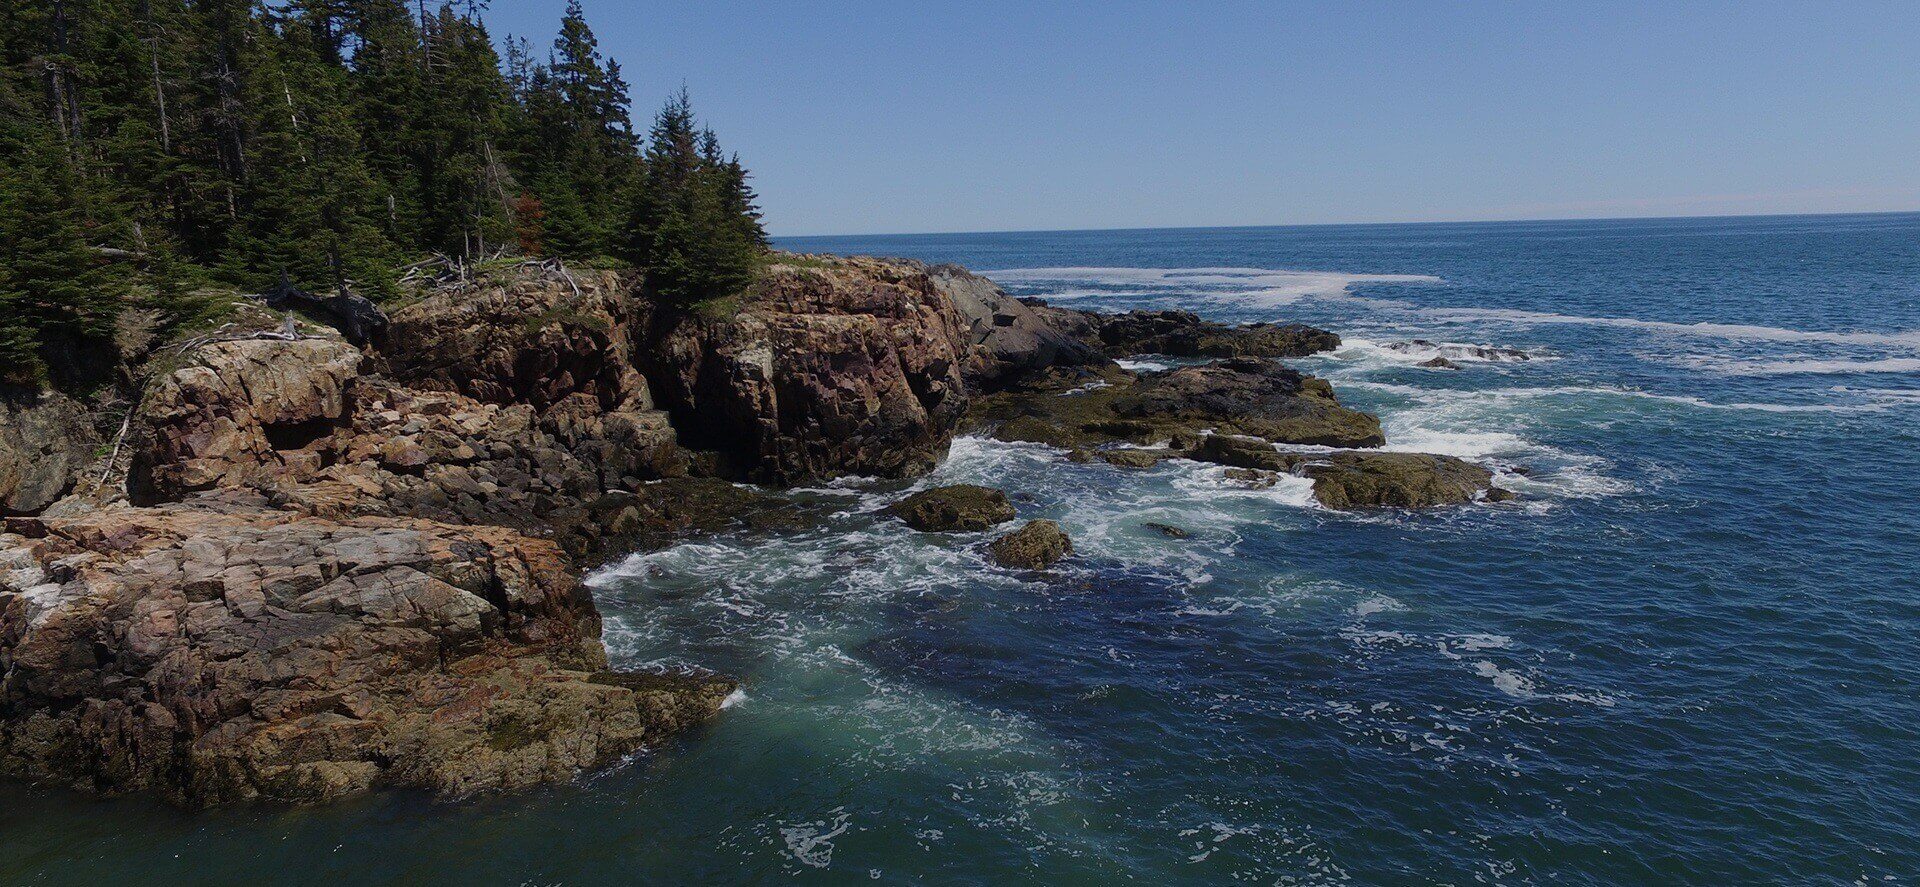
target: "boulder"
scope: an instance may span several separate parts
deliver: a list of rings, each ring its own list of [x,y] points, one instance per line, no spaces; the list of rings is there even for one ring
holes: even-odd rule
[[[1041,519],[1029,522],[1017,530],[993,540],[988,546],[989,557],[996,563],[1007,568],[1034,570],[1043,570],[1073,553],[1072,542],[1055,521]]]
[[[1289,472],[1314,480],[1314,497],[1328,508],[1343,509],[1370,507],[1424,507],[1467,503],[1491,489],[1491,471],[1450,456],[1413,453],[1366,451],[1343,451],[1328,453],[1281,452],[1268,442],[1256,438],[1227,435],[1207,435],[1189,454],[1196,460],[1231,466],[1231,470],[1247,472],[1245,479],[1258,480],[1261,472]]]
[[[963,484],[937,487],[915,493],[889,506],[887,511],[917,530],[932,532],[952,532],[981,531],[1013,519],[1016,513],[1004,492],[983,486]]]
[[[38,392],[0,400],[0,516],[37,514],[72,490],[102,444],[85,406],[56,392]]]

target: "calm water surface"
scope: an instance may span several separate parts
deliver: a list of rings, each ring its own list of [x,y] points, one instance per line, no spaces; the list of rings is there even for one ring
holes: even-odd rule
[[[1022,516],[1059,519],[1083,556],[1046,579],[987,567],[973,538],[907,534],[875,513],[908,485],[846,482],[806,493],[838,507],[826,526],[789,539],[701,541],[630,559],[593,577],[616,661],[629,668],[691,664],[742,676],[748,695],[702,735],[566,788],[450,806],[391,793],[320,811],[256,809],[189,815],[137,801],[103,802],[16,786],[0,787],[0,884],[441,883],[571,885],[753,881],[928,883],[1913,883],[1920,857],[1920,215],[1713,220],[1376,226],[788,239],[787,249],[910,256],[986,270],[1010,290],[1084,308],[1183,307],[1225,321],[1296,319],[1339,331],[1346,347],[1296,363],[1333,381],[1343,400],[1382,415],[1391,448],[1455,454],[1494,466],[1521,503],[1420,514],[1340,515],[1313,507],[1302,484],[1238,490],[1214,468],[1173,462],[1145,472],[1071,463],[1044,447],[963,439],[930,483],[985,481],[1020,495]],[[1526,348],[1527,362],[1467,361],[1458,343]],[[1456,373],[1415,366],[1441,352],[1464,364]],[[1187,540],[1162,538],[1147,520],[1190,529]],[[1404,353],[1383,346],[1416,338],[1440,344]]]

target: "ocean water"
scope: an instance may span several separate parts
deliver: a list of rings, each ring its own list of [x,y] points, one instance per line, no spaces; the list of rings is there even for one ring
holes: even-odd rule
[[[566,787],[450,805],[389,793],[322,810],[243,809],[189,815],[137,800],[99,801],[16,786],[0,789],[0,884],[446,883],[552,885],[719,882],[1002,884],[1912,883],[1920,874],[1920,215],[1728,219],[1187,230],[787,239],[782,247],[963,262],[1018,292],[1084,308],[1181,307],[1224,321],[1301,320],[1340,332],[1344,348],[1295,363],[1332,380],[1343,401],[1381,414],[1391,448],[1448,453],[1492,465],[1520,502],[1423,513],[1343,514],[1316,508],[1302,482],[1254,492],[1226,484],[1218,469],[1176,461],[1145,471],[1072,464],[1045,447],[962,438],[935,476],[909,483],[839,482],[804,494],[835,506],[823,527],[784,539],[709,539],[627,559],[593,576],[615,660],[629,668],[694,665],[740,675],[746,688],[710,730]],[[977,536],[914,535],[876,513],[909,488],[958,481],[986,482],[1014,493],[1022,516],[1060,520],[1081,554],[1048,577],[988,567]],[[1528,361],[1472,360],[1460,345],[1524,348]],[[1453,373],[1416,366],[1438,353],[1463,363]],[[1154,520],[1192,532],[1172,540],[1143,525]]]

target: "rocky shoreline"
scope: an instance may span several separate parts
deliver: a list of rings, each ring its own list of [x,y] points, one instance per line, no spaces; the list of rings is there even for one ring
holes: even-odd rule
[[[776,488],[838,476],[913,477],[933,469],[959,432],[1052,445],[1072,459],[1138,469],[1175,457],[1221,464],[1250,486],[1300,474],[1327,508],[1436,506],[1506,498],[1487,469],[1448,457],[1379,451],[1386,441],[1376,418],[1342,406],[1327,383],[1275,362],[1338,347],[1337,335],[1297,325],[1222,326],[1183,312],[1084,313],[1014,298],[965,269],[899,260],[780,255],[738,303],[669,316],[655,311],[630,275],[525,261],[423,282],[365,348],[320,325],[288,339],[265,311],[215,337],[163,346],[128,374],[118,409],[51,394],[10,396],[0,429],[0,775],[108,794],[145,791],[190,807],[253,800],[318,803],[379,787],[417,787],[450,797],[565,780],[712,719],[736,685],[723,675],[611,672],[581,571],[615,555],[717,531],[775,532],[809,523],[813,514]],[[1016,518],[1001,490],[938,488],[897,503],[894,513],[919,531],[983,531]],[[1075,552],[1057,524],[1033,520],[989,543],[990,557],[1009,569],[1043,570]],[[1146,353],[1218,360],[1156,373],[1127,372],[1114,358]]]

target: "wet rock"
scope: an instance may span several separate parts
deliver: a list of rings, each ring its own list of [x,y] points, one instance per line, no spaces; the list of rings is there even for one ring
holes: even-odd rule
[[[1414,339],[1405,342],[1387,343],[1381,347],[1403,353],[1417,354],[1428,352],[1437,352],[1438,358],[1464,358],[1491,361],[1525,361],[1530,359],[1530,355],[1522,349],[1478,345],[1443,343],[1422,339]]]
[[[997,439],[1031,441],[1066,448],[1094,448],[1115,442],[1186,445],[1208,430],[1255,435],[1277,442],[1352,447],[1378,446],[1385,441],[1376,417],[1342,407],[1324,381],[1264,360],[1242,358],[1138,376],[1118,371],[1109,374],[1103,387],[1070,390],[1004,392],[979,399],[969,421],[988,428]]]
[[[1457,364],[1445,357],[1435,357],[1427,361],[1423,362],[1418,366],[1429,368],[1457,370],[1462,368]]]
[[[1178,457],[1178,453],[1169,449],[1148,449],[1126,448],[1097,451],[1095,455],[1104,462],[1120,467],[1141,469],[1150,468],[1167,459]]]
[[[1109,355],[1118,357],[1140,354],[1162,354],[1179,357],[1257,357],[1274,358],[1301,357],[1338,348],[1342,342],[1336,334],[1301,324],[1255,323],[1236,327],[1205,320],[1190,312],[1174,310],[1151,311],[1137,310],[1118,315],[1093,315],[1101,348]]]
[[[1252,488],[1263,489],[1271,488],[1277,484],[1279,475],[1274,471],[1246,468],[1228,468],[1224,473],[1227,478],[1241,483]]]
[[[1484,492],[1483,501],[1494,503],[1514,501],[1518,496],[1514,491],[1497,487],[1490,487]]]
[[[1425,507],[1467,503],[1491,487],[1492,474],[1488,470],[1453,457],[1427,454],[1367,451],[1344,451],[1328,453],[1298,453],[1281,451],[1260,439],[1225,435],[1210,435],[1191,451],[1192,458],[1251,472],[1289,472],[1314,480],[1314,497],[1328,508],[1343,509],[1370,507]]]
[[[1182,528],[1169,524],[1157,522],[1146,522],[1142,526],[1154,530],[1167,538],[1180,539],[1188,538],[1191,534]]]
[[[1014,532],[1001,536],[988,544],[988,553],[992,560],[1002,566],[1016,569],[1043,570],[1073,553],[1072,542],[1055,521],[1041,519],[1029,522]]]
[[[981,531],[1013,519],[1016,512],[1002,491],[978,485],[951,485],[920,491],[888,507],[887,511],[917,530],[933,532]]]

